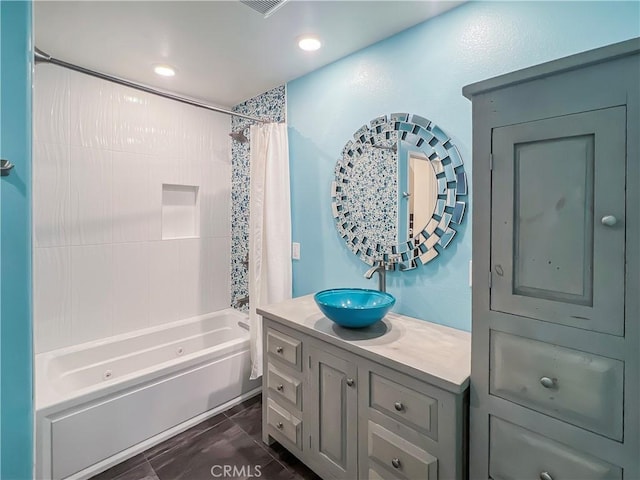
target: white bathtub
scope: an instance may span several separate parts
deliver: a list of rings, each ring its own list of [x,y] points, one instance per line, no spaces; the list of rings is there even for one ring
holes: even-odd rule
[[[239,324],[247,322],[246,315],[232,309],[222,311],[136,332],[36,355],[35,364],[36,424],[36,479],[86,478],[119,462],[258,392],[261,382],[250,380],[249,332]]]

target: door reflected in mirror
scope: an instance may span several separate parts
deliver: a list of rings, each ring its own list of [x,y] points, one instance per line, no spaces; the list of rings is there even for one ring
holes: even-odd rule
[[[415,242],[415,236],[421,232],[427,225],[436,207],[436,202],[438,198],[436,178],[436,174],[428,159],[423,153],[409,150],[405,154],[404,149],[400,149],[398,171],[400,182],[405,174],[402,170],[406,170],[406,185],[401,185],[398,202],[399,206],[398,231],[398,243]]]

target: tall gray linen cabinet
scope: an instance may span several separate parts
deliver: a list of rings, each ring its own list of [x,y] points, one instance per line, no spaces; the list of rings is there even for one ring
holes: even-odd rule
[[[470,403],[470,478],[562,480],[640,479],[639,357],[640,345],[640,195],[640,39],[636,38],[469,85],[462,92],[473,103],[473,282],[472,365]]]

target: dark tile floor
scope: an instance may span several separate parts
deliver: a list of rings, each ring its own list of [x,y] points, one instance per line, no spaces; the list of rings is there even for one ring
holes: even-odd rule
[[[321,480],[317,476],[278,443],[268,446],[261,441],[261,418],[262,408],[261,397],[257,396],[207,420],[92,478],[91,480],[211,480],[216,478],[227,479],[244,479],[253,478],[267,480]],[[227,472],[233,475],[225,475],[224,465],[229,465]],[[236,467],[234,476],[233,466]]]

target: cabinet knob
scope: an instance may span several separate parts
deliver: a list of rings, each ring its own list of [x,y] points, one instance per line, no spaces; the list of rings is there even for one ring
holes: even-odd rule
[[[281,392],[282,392],[284,388],[283,384],[278,384],[280,385],[277,385],[276,389]]]
[[[283,352],[283,348],[282,346],[278,346],[276,349],[276,352],[280,354],[284,353]]]
[[[347,386],[352,387],[356,384],[355,383],[354,379],[350,378],[347,378],[346,381]]]
[[[404,409],[404,405],[400,402],[395,402],[394,405],[395,410],[399,412],[403,411]]]
[[[540,378],[540,383],[543,387],[548,388],[553,388],[555,385],[555,381],[552,379],[548,377],[544,376],[545,377]]]
[[[553,480],[553,478],[548,472],[544,471],[545,472],[541,472],[539,476],[540,480]]]
[[[616,217],[612,215],[607,215],[603,217],[602,216],[601,222],[603,225],[611,227],[612,226],[616,225],[617,221]]]
[[[402,466],[401,465],[400,459],[396,458],[393,458],[391,462],[392,466],[396,469],[398,469]]]
[[[277,428],[281,430],[282,430],[284,426],[282,422],[278,422],[276,425]]]

